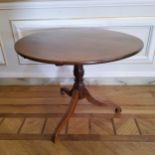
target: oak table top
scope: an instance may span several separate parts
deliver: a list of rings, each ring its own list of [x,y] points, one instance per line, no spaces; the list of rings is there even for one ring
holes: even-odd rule
[[[19,54],[26,58],[37,61],[42,62],[53,64],[75,65],[76,64],[88,64],[105,63],[114,61],[126,58],[133,55],[137,53],[142,49],[143,45],[142,41],[136,37],[123,33],[106,30],[102,28],[57,28],[52,30],[44,30],[43,32],[35,33],[25,37],[20,40],[15,44],[15,48],[18,54]]]

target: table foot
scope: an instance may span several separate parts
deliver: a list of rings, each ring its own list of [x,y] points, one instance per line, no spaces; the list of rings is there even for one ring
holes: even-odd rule
[[[115,113],[121,113],[122,111],[121,107],[117,107],[116,109],[115,107]]]
[[[66,113],[58,125],[55,131],[53,139],[53,140],[55,144],[58,140],[58,136],[61,130],[67,123],[70,118],[74,112],[79,99],[79,91],[78,90],[74,90],[73,93],[69,108],[68,109]]]
[[[60,88],[60,94],[63,95],[67,94],[68,96],[72,96],[72,92],[73,93],[71,88],[71,90],[65,87],[61,87],[63,88]]]

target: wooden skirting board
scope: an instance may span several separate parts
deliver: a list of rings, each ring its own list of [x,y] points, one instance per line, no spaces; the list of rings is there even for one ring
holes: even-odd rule
[[[142,86],[138,87],[134,86],[115,86],[97,87],[93,86],[88,88],[95,96],[101,100],[106,98],[122,106],[122,114],[114,114],[112,110],[104,107],[98,107],[90,104],[84,100],[81,100],[79,103],[76,111],[72,118],[69,121],[61,133],[60,138],[63,140],[77,140],[110,141],[143,141],[148,142],[155,141],[155,87],[151,86]],[[70,100],[68,96],[60,96],[59,91],[60,86],[6,86],[0,87],[0,139],[23,140],[32,140],[36,139],[43,140],[51,140],[56,127],[61,119],[67,108],[69,101]]]

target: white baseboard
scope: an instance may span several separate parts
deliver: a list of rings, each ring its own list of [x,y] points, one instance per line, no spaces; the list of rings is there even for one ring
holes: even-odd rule
[[[155,78],[145,77],[130,77],[132,78],[126,77],[128,78],[86,78],[85,80],[85,84],[88,85],[154,85],[155,83]],[[74,78],[0,78],[0,85],[48,85],[52,84],[65,85],[72,85],[74,80],[72,79]]]

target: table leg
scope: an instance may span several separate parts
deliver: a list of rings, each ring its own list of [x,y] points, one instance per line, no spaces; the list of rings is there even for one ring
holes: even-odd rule
[[[77,104],[78,102],[78,100],[86,98],[88,101],[95,105],[100,106],[109,106],[115,109],[115,113],[120,113],[121,111],[121,107],[116,104],[113,103],[109,101],[101,102],[97,100],[92,96],[91,95],[86,88],[83,81],[84,72],[83,65],[75,65],[74,68],[74,73],[75,81],[73,86],[71,90],[70,90],[66,88],[61,88],[61,94],[67,93],[65,94],[69,95],[72,99],[71,100],[70,106],[68,110],[63,118],[58,125],[58,127],[56,129],[54,136],[54,142],[56,142],[58,138],[57,139],[59,132],[60,134],[61,129],[65,126],[67,122],[70,118],[74,112]]]
[[[112,102],[107,100],[103,101],[104,102],[99,101],[92,96],[85,87],[85,95],[87,96],[85,96],[88,101],[93,104],[97,106],[102,106],[113,107],[115,112],[118,113],[122,112],[121,111],[121,107],[116,104],[115,104]]]
[[[83,75],[84,77],[84,70],[83,65],[75,65],[74,68],[74,73],[75,81],[73,86],[72,89],[69,90],[68,88],[61,88],[61,94],[62,94],[66,93],[67,95],[72,96],[73,91],[76,89],[79,91],[79,99],[81,99],[85,98],[91,103],[98,106],[103,106],[112,107],[114,109],[115,113],[120,113],[121,111],[121,107],[114,103],[110,101],[106,100],[102,101],[104,102],[99,101],[92,96],[87,89],[84,84]]]
[[[58,136],[61,130],[67,123],[70,118],[74,112],[79,99],[79,91],[78,90],[74,90],[73,93],[71,101],[68,109],[65,115],[60,122],[57,127],[54,135],[54,140],[53,138],[54,143],[58,140]]]

